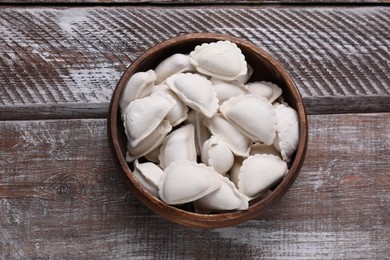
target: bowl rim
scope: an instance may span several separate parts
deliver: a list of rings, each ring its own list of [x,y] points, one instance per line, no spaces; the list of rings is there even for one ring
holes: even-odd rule
[[[174,37],[157,44],[140,55],[134,62],[130,64],[122,75],[115,88],[110,103],[107,124],[107,133],[111,151],[119,167],[126,182],[133,193],[146,206],[156,213],[174,222],[187,226],[197,227],[216,228],[232,226],[255,218],[262,214],[265,209],[280,199],[287,191],[296,179],[303,164],[307,148],[308,137],[307,116],[301,95],[292,78],[279,62],[273,57],[259,47],[243,39],[228,35],[215,33],[192,33]],[[226,40],[236,43],[239,47],[244,46],[248,49],[255,52],[267,61],[271,67],[280,73],[294,99],[299,121],[299,140],[298,147],[295,153],[295,158],[292,162],[288,172],[274,190],[266,197],[250,206],[247,210],[243,210],[214,214],[206,214],[196,213],[180,209],[167,204],[150,194],[139,182],[132,173],[121,151],[118,136],[117,128],[120,97],[130,76],[137,72],[138,66],[150,55],[156,54],[162,49],[167,48],[181,44],[193,40],[198,40],[206,42]]]

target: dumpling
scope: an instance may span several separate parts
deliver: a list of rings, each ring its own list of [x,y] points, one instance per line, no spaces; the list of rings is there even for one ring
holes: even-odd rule
[[[143,163],[139,163],[137,159],[134,164],[134,169],[133,174],[144,188],[150,192],[150,193],[156,197],[159,197],[158,192],[158,186],[160,179],[163,174],[163,170],[153,163],[149,162]]]
[[[174,92],[166,85],[158,85],[160,86],[155,86],[152,90],[152,94],[162,95],[164,96],[165,95],[169,96],[174,99],[176,103],[175,103],[174,107],[170,110],[166,116],[166,119],[170,121],[171,125],[174,126],[178,125],[184,121],[188,118],[188,107],[184,102],[180,100]]]
[[[122,114],[123,114],[129,104],[136,99],[141,98],[148,96],[151,92],[152,88],[154,85],[156,79],[156,75],[153,70],[149,70],[145,72],[138,72],[132,75],[128,81],[122,93],[119,106]]]
[[[237,127],[240,131],[250,138],[254,142],[260,141],[268,145],[272,144],[276,134],[276,120],[275,111],[271,103],[266,98],[250,94],[247,94],[232,98],[222,104],[220,110],[224,117]]]
[[[164,60],[159,64],[157,66],[155,69],[156,77],[156,84],[160,84],[164,82],[168,77],[174,74],[184,72],[188,72],[195,71],[195,69],[191,63],[190,61],[190,57],[189,55],[177,53],[170,56]]]
[[[139,158],[151,152],[155,149],[160,146],[167,134],[171,131],[172,127],[169,122],[168,120],[163,120],[159,126],[148,136],[135,146],[132,146],[129,141],[127,144],[126,162],[131,162],[138,158]]]
[[[214,171],[211,167],[207,167],[206,165],[184,160],[176,161],[172,163],[166,168],[158,186],[160,198],[166,203],[172,205],[182,204],[196,200],[208,194],[217,189],[221,186],[222,181],[220,178],[218,173]]]
[[[261,82],[261,83],[270,87],[271,88],[272,88],[273,93],[271,98],[268,100],[272,103],[276,100],[281,97],[282,93],[282,89],[277,85],[273,83],[264,81]]]
[[[263,192],[269,190],[267,189],[284,177],[288,170],[286,162],[277,156],[266,154],[262,155],[258,154],[251,156],[244,160],[239,172],[238,179],[238,190],[245,195],[251,198],[253,198],[259,195]]]
[[[248,91],[252,94],[261,96],[267,98],[269,101],[273,95],[273,91],[272,88],[259,82],[251,82],[244,85],[250,90]]]
[[[246,85],[250,90],[251,93],[254,94],[266,97],[271,103],[275,102],[281,95],[282,94],[282,90],[280,87],[273,83],[265,81],[257,81],[255,82],[247,83]]]
[[[280,152],[284,161],[289,162],[293,153],[296,151],[298,145],[299,139],[299,126],[298,115],[296,110],[284,104],[280,104],[275,108],[276,113],[277,125],[277,135],[274,141],[274,145]]]
[[[152,133],[160,124],[164,119],[168,113],[174,106],[176,103],[172,97],[166,96],[162,96],[154,94],[144,98],[138,99],[130,103],[126,109],[124,116],[124,124],[125,130],[128,140],[133,147],[138,145],[141,141]]]
[[[196,155],[197,157],[195,146],[195,130],[193,124],[187,124],[171,132],[165,139],[160,149],[159,159],[160,167],[164,169],[168,167],[170,163],[179,160],[183,160],[196,161]]]
[[[248,209],[249,205],[249,198],[238,191],[234,184],[227,178],[221,175],[220,177],[222,180],[221,186],[216,190],[202,197],[194,202],[194,206],[197,211],[205,212],[209,213],[210,212],[220,211],[235,210],[244,210]]]
[[[207,117],[211,117],[217,112],[218,106],[218,100],[215,91],[212,86],[211,82],[205,77],[197,74],[187,73],[181,73],[173,75],[166,80],[167,85],[173,90],[180,99],[190,107],[195,110],[203,114]]]
[[[224,118],[221,114],[217,113],[213,118],[209,119],[205,122],[209,129],[211,133],[221,140],[226,143],[234,154],[245,157],[249,155],[250,147],[250,139],[240,132],[237,128]]]
[[[226,81],[214,78],[211,78],[212,85],[216,93],[217,97],[219,101],[219,105],[220,105],[225,101],[231,98],[232,97],[241,95],[245,94],[249,94],[249,89],[240,83],[236,81]]]
[[[214,168],[217,172],[223,175],[229,171],[232,166],[234,162],[234,157],[232,152],[228,146],[225,142],[221,142],[217,137],[211,136],[204,144],[202,150],[201,159],[203,163]]]
[[[191,63],[195,66],[196,70],[206,75],[225,80],[234,80],[239,77],[247,74],[247,65],[245,58],[240,49],[236,44],[228,41],[217,41],[219,42],[205,43],[196,47],[190,54],[190,59]]]

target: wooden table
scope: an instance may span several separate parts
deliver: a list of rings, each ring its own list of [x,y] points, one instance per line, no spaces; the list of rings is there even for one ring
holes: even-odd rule
[[[292,259],[390,259],[390,6],[381,1],[291,0],[215,1],[211,5],[209,1],[155,0],[148,1],[128,0],[101,1],[95,0],[34,0],[32,5],[20,0],[1,0],[0,19],[0,259],[149,259],[160,258],[183,259],[249,259],[253,258]],[[309,115],[309,143],[305,163],[295,183],[282,200],[257,219],[231,228],[208,230],[183,227],[167,221],[146,208],[131,194],[119,175],[108,148],[106,121],[109,99],[122,73],[138,55],[162,40],[190,32],[215,32],[233,35],[249,40],[272,54],[287,68],[299,88]]]

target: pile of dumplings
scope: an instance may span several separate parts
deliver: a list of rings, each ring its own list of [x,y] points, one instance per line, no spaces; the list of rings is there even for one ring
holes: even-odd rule
[[[171,205],[179,205],[191,202],[196,213],[213,213],[248,209],[250,200],[268,194],[271,187],[279,182],[286,175],[291,157],[297,148],[299,137],[298,113],[283,101],[282,89],[270,82],[247,82],[253,73],[253,68],[246,61],[239,47],[230,41],[218,41],[199,45],[189,54],[175,54],[162,61],[155,69],[133,74],[123,90],[120,102],[120,109],[127,139],[126,161],[133,164],[134,169],[133,174],[145,189],[164,202]]]

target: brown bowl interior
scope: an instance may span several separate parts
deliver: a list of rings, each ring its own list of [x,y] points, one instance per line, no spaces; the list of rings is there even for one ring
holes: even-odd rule
[[[133,194],[152,210],[166,218],[177,223],[189,226],[198,227],[215,228],[232,226],[257,217],[263,212],[265,208],[272,204],[282,197],[292,184],[296,178],[303,163],[307,144],[307,118],[300,94],[291,78],[278,62],[268,54],[256,46],[241,39],[226,35],[206,33],[197,33],[177,37],[163,42],[148,50],[135,61],[131,65],[122,76],[115,90],[111,101],[108,122],[108,136],[113,154]],[[242,51],[248,63],[253,66],[254,72],[251,81],[259,80],[270,81],[275,83],[283,89],[283,97],[289,104],[297,110],[300,124],[300,138],[298,148],[292,159],[289,172],[267,197],[252,201],[248,210],[214,214],[200,214],[177,208],[166,204],[153,196],[144,189],[132,174],[131,167],[125,162],[126,146],[126,139],[123,124],[120,118],[119,105],[120,96],[128,80],[134,73],[153,69],[164,59],[175,53],[189,53],[196,45],[220,40],[228,40],[237,44]]]

